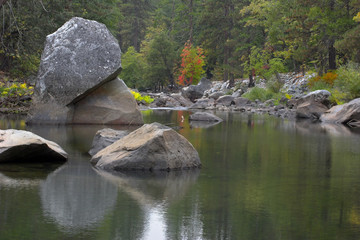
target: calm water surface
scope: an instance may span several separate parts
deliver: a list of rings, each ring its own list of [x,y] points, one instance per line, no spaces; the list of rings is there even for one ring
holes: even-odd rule
[[[61,145],[70,155],[69,161],[63,165],[39,164],[14,166],[0,165],[0,240],[55,239],[155,239],[241,239],[245,240],[260,239],[360,239],[360,134],[343,127],[324,126],[302,122],[293,122],[269,117],[216,112],[225,122],[213,126],[189,125],[187,111],[143,111],[145,121],[149,123],[155,121],[174,127],[193,144],[199,152],[203,167],[200,171],[192,171],[145,174],[112,174],[96,170],[90,165],[88,152],[95,132],[105,126],[26,126],[22,119],[0,118],[0,128],[26,129]],[[124,127],[113,126],[118,129],[128,129]]]

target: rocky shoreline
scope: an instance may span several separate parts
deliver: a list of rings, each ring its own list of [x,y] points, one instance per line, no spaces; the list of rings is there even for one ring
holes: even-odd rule
[[[149,95],[156,100],[149,105],[140,104],[140,109],[144,110],[148,109],[165,108],[184,108],[195,111],[200,110],[215,110],[222,111],[245,112],[255,114],[267,114],[281,118],[292,119],[296,119],[296,110],[297,100],[306,95],[307,89],[307,81],[312,75],[301,76],[301,74],[289,73],[280,75],[281,79],[284,83],[282,90],[283,92],[292,95],[292,100],[285,97],[281,99],[279,104],[275,104],[275,100],[271,99],[264,102],[259,100],[251,101],[241,96],[251,88],[247,88],[248,80],[239,80],[235,82],[234,87],[229,87],[229,82],[211,81],[206,79],[202,79],[199,84],[183,88],[179,93],[143,93]],[[260,88],[266,88],[264,81],[260,81],[255,85]]]
[[[282,81],[283,85],[280,91],[284,96],[278,102],[274,99],[270,99],[263,102],[257,99],[254,102],[242,96],[252,88],[247,88],[248,80],[240,80],[234,83],[235,87],[230,87],[230,83],[213,81],[203,78],[198,85],[193,85],[183,88],[180,93],[147,93],[156,100],[148,106],[140,103],[140,109],[173,108],[175,109],[182,108],[194,111],[204,111],[208,110],[242,112],[253,114],[266,114],[280,118],[293,120],[298,119],[308,119],[328,123],[343,124],[353,128],[360,128],[360,99],[355,99],[346,104],[335,106],[330,100],[331,93],[326,90],[320,90],[309,92],[307,82],[313,75],[305,75],[293,73],[279,74],[279,81]],[[266,89],[265,81],[259,81],[255,87]]]

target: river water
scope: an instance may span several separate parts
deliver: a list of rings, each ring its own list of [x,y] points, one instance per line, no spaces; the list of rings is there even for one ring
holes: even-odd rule
[[[143,112],[145,123],[159,122],[175,128],[192,143],[199,153],[203,166],[201,170],[179,172],[138,174],[120,173],[115,175],[94,169],[89,162],[88,152],[95,132],[105,126],[26,126],[23,119],[1,118],[0,129],[12,128],[29,130],[62,146],[69,154],[69,161],[62,165],[42,164],[20,165],[0,165],[0,240],[54,239],[97,239],[102,240],[109,239],[242,239],[246,240],[259,239],[314,239],[360,239],[360,134],[345,127],[296,122],[279,119],[273,117],[220,112],[215,113],[226,121],[214,126],[188,124],[188,111],[151,110]],[[111,126],[117,129],[128,129],[127,127]]]

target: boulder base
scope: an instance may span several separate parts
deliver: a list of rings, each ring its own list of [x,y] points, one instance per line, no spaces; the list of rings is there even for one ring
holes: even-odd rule
[[[67,154],[60,146],[53,142],[40,137],[30,132],[19,130],[10,129],[8,130],[0,130],[0,162],[40,162],[47,161],[52,162],[67,161]]]
[[[201,166],[199,155],[192,145],[182,136],[172,129],[157,123],[147,124],[124,137],[97,153],[90,161],[99,169],[120,171],[123,170],[160,170],[183,169],[196,168]]]
[[[71,123],[80,124],[127,124],[138,125],[143,124],[142,114],[138,109],[137,104],[133,96],[123,81],[118,78],[105,84],[91,93],[83,99],[69,107],[73,108],[73,115],[70,121]]]

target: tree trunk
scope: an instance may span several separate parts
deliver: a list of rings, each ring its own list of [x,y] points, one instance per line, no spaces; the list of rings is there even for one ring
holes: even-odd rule
[[[331,70],[336,70],[336,50],[334,46],[335,42],[334,37],[329,36],[328,54],[329,68]],[[335,0],[330,0],[329,5],[331,11],[334,11],[335,5]]]
[[[0,8],[1,10],[2,6],[9,0],[0,0]]]
[[[331,70],[336,70],[337,66],[336,68],[336,50],[334,46],[334,42],[335,42],[332,38],[330,41],[328,52],[329,68]]]
[[[223,80],[225,83],[228,79],[229,75],[228,63],[229,57],[229,50],[227,46],[225,44],[224,49],[224,62],[223,60],[224,70]]]
[[[193,21],[193,0],[189,0],[189,41],[192,45],[193,41],[193,30],[194,26]]]

